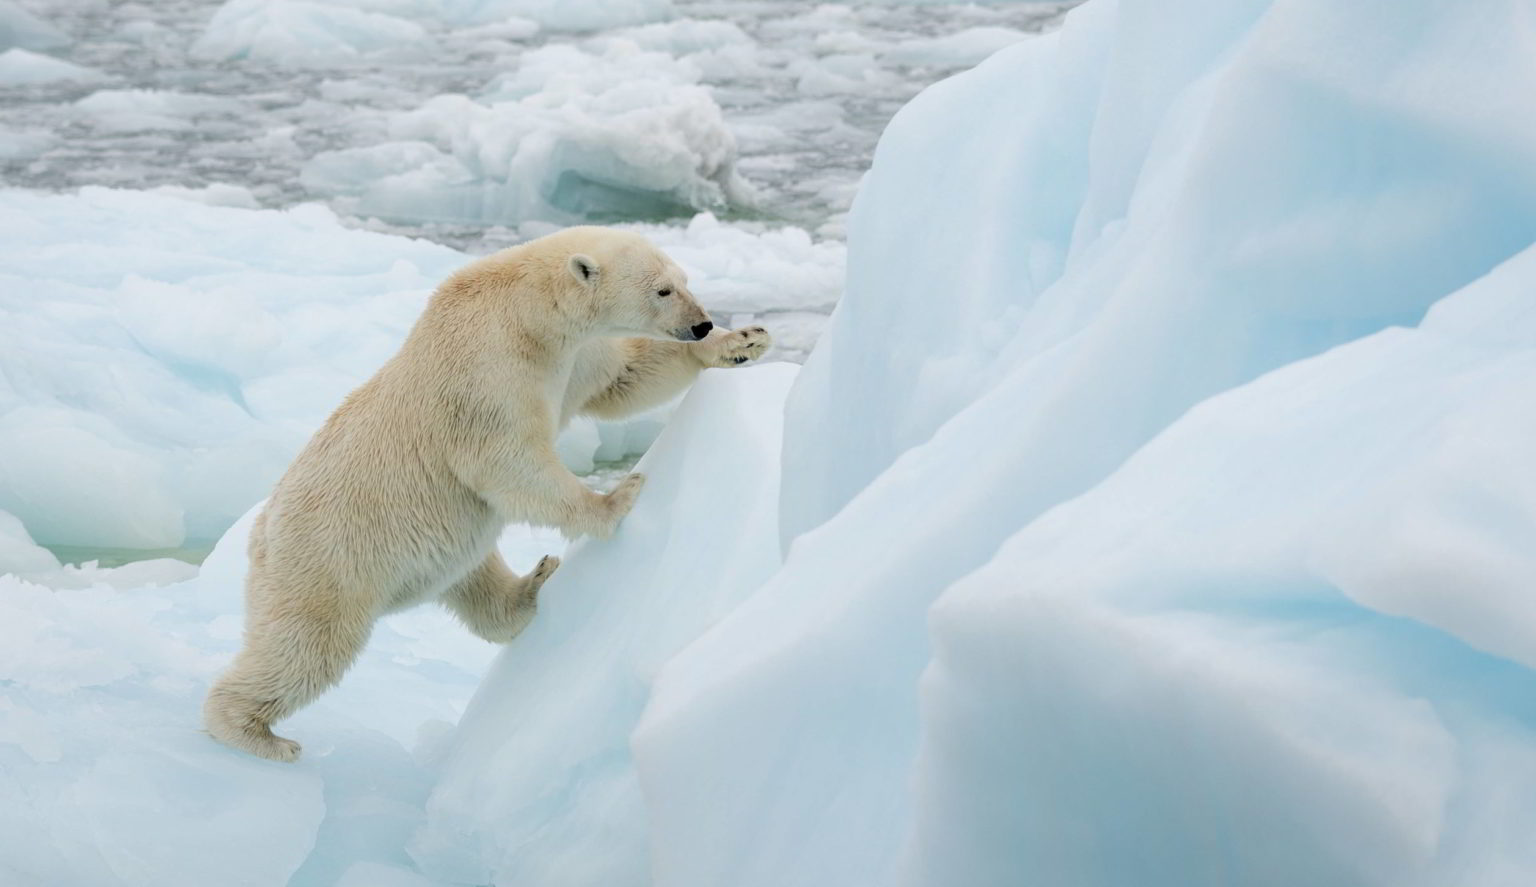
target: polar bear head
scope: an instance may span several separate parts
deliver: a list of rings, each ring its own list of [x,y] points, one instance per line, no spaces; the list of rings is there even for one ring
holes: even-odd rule
[[[705,338],[713,326],[708,314],[700,307],[687,287],[686,273],[664,253],[640,235],[604,228],[571,228],[558,235],[570,252],[564,265],[576,288],[589,299],[594,323],[601,334],[693,341]]]

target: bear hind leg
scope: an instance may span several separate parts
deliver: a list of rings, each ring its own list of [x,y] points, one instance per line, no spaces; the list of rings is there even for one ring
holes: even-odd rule
[[[498,553],[493,551],[486,560],[446,592],[442,600],[475,634],[492,643],[507,643],[517,636],[532,619],[536,611],[538,591],[560,565],[560,559],[551,555],[543,558],[528,576],[518,576],[509,569]]]
[[[300,743],[274,734],[270,726],[303,707],[339,681],[365,645],[372,628],[371,615],[307,612],[289,614],[248,627],[245,646],[227,671],[214,684],[204,704],[204,725],[211,736],[226,745],[272,761],[291,762],[300,757]]]

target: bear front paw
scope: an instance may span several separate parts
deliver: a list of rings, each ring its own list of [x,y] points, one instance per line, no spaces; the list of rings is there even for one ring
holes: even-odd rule
[[[706,362],[706,366],[719,367],[733,367],[742,365],[762,357],[772,345],[772,338],[764,327],[754,326],[725,333],[713,342],[714,352]]]

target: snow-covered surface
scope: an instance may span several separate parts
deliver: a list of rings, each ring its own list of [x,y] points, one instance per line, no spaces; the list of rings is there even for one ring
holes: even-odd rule
[[[199,722],[200,696],[238,646],[247,518],[230,531],[193,580],[194,568],[180,561],[147,561],[114,570],[84,569],[26,580],[0,575],[0,832],[0,883],[22,885],[128,885],[186,887],[231,884],[331,887],[350,875],[364,884],[420,883],[401,847],[420,821],[433,774],[419,757],[457,718],[496,647],[470,636],[445,610],[427,606],[383,620],[343,686],[290,722],[306,740],[306,762],[289,768],[234,753],[209,741]],[[500,545],[510,564],[522,570],[564,545],[557,534],[514,529]]]
[[[270,764],[214,745],[199,729],[199,696],[238,646],[245,543],[253,511],[228,532],[198,573],[180,560],[146,561],[113,570],[48,568],[47,553],[33,547],[30,580],[0,575],[0,835],[0,877],[6,884],[121,884],[192,887],[229,883],[326,887],[345,882],[425,884],[416,865],[453,883],[483,883],[483,872],[531,871],[588,883],[630,883],[644,860],[644,834],[631,828],[642,803],[625,750],[627,733],[645,702],[647,685],[666,658],[741,599],[776,565],[776,470],[783,400],[797,367],[778,365],[706,372],[640,466],[651,478],[644,498],[611,543],[583,543],[569,573],[563,567],[542,591],[540,617],[510,654],[539,664],[534,680],[508,681],[509,697],[472,715],[514,746],[483,741],[464,748],[449,732],[497,648],[472,637],[444,611],[431,605],[387,617],[342,685],[287,723],[306,744],[305,760],[294,766]],[[432,785],[467,813],[522,800],[521,827],[557,829],[593,851],[581,862],[520,855],[512,846],[467,848],[449,831],[418,836]],[[556,532],[513,527],[501,538],[501,552],[519,572],[566,545]],[[519,774],[494,783],[463,764],[472,753],[490,755],[490,765]],[[0,512],[0,557],[26,546],[13,521]],[[621,591],[585,580],[640,562]],[[572,783],[571,770],[520,750],[553,746],[583,775]],[[687,482],[701,471],[721,479],[708,488]],[[662,631],[650,622],[657,614],[681,615]],[[582,635],[600,648],[567,643],[582,625]],[[582,706],[570,706],[569,690],[581,684]],[[441,760],[461,762],[440,775]],[[535,712],[543,730],[526,729]]]
[[[216,537],[266,491],[303,441],[340,399],[392,353],[437,281],[465,261],[460,253],[434,244],[345,229],[320,206],[283,212],[232,209],[158,195],[90,188],[76,196],[48,196],[16,191],[0,193],[0,506],[21,518],[34,537],[46,543],[156,549]]]
[[[0,508],[21,519],[34,539],[48,544],[156,550],[215,538],[268,490],[304,441],[342,397],[391,356],[436,284],[469,257],[430,242],[345,228],[327,208],[311,205],[285,211],[248,209],[249,191],[226,186],[153,193],[87,189],[74,196],[0,191]],[[729,226],[703,215],[685,227],[641,226],[692,274],[691,287],[722,322],[741,325],[783,315],[787,334],[777,356],[802,357],[839,292],[842,245],[815,241],[799,229]],[[562,441],[563,456],[578,471],[641,452],[661,427],[654,418],[644,417],[621,423],[577,422]]]

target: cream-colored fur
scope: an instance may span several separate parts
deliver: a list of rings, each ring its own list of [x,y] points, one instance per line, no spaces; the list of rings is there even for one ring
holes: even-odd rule
[[[209,693],[204,710],[207,729],[219,741],[268,759],[293,761],[300,745],[272,733],[271,725],[305,705],[339,680],[366,642],[377,617],[437,598],[481,636],[496,643],[512,640],[532,618],[539,589],[559,562],[546,556],[529,576],[517,576],[493,548],[505,523],[522,522],[558,527],[568,535],[609,535],[632,506],[644,478],[631,473],[607,496],[591,491],[556,458],[555,435],[572,416],[584,413],[612,419],[664,402],[685,388],[702,368],[736,366],[763,355],[770,342],[764,329],[707,330],[708,317],[692,298],[681,269],[639,235],[582,226],[490,255],[457,272],[440,286],[398,353],[340,405],[289,468],[251,529],[244,648]]]

